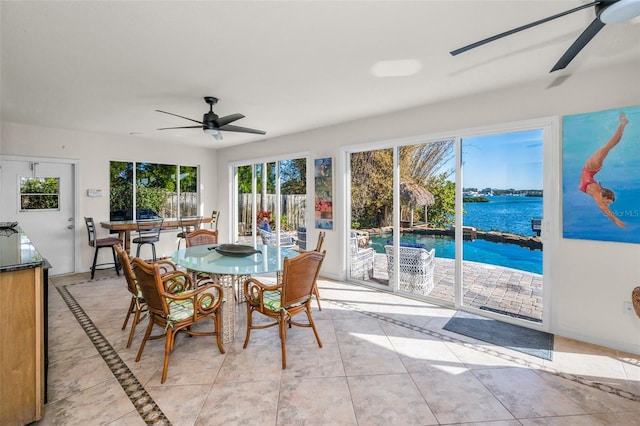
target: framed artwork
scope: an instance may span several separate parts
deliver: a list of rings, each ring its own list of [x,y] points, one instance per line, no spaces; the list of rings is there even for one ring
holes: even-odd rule
[[[640,243],[640,105],[582,114],[563,116],[562,149],[562,168],[563,238],[569,238],[632,243]]]
[[[333,229],[333,161],[331,157],[314,160],[314,173],[315,195],[315,228],[320,229]]]

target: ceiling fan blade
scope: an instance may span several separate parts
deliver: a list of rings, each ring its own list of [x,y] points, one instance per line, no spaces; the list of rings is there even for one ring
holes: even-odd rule
[[[244,115],[237,113],[229,115],[222,117],[217,118],[219,119],[214,120],[214,124],[219,128],[228,124],[232,122],[236,121],[245,117]]]
[[[182,116],[172,113],[164,111],[159,110],[155,110],[158,112],[163,113],[181,118],[198,123],[202,125],[204,125],[202,122],[197,120]]]
[[[574,42],[553,67],[550,72],[553,72],[565,68],[589,42],[590,40],[606,25],[597,18],[595,18],[591,23]]]
[[[196,125],[198,126],[186,126],[174,127],[160,128],[156,130],[180,129],[195,128],[201,128],[204,126],[200,125]]]
[[[226,125],[218,128],[220,129],[218,130],[225,131],[240,132],[258,134],[264,135],[267,132],[260,130],[243,127],[232,125]]]
[[[598,0],[551,16],[513,29],[504,32],[468,45],[450,52],[451,55],[454,56],[472,49],[502,38],[547,22],[555,19],[595,5],[601,3],[602,0]]]

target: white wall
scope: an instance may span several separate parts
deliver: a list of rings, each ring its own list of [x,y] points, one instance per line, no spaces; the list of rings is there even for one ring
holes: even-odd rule
[[[208,216],[217,205],[218,190],[215,166],[217,159],[216,150],[170,145],[157,141],[135,137],[122,137],[29,126],[10,123],[2,123],[0,138],[0,155],[29,156],[79,160],[79,186],[78,191],[79,213],[75,220],[77,246],[81,250],[79,272],[86,271],[90,268],[93,258],[93,249],[87,245],[87,235],[83,217],[92,216],[96,222],[109,220],[109,162],[113,160],[122,161],[139,161],[200,166],[201,214]],[[159,256],[169,256],[177,247],[176,231],[168,231],[162,233],[160,243],[155,245]],[[103,197],[87,197],[87,191],[90,188],[103,189]],[[98,263],[111,261],[111,255],[107,250],[101,250]],[[144,246],[141,256],[151,258],[150,246]],[[99,237],[108,236],[108,230],[99,228]],[[137,247],[132,245],[133,251]]]
[[[342,174],[341,147],[412,136],[437,134],[490,125],[609,109],[640,104],[640,62],[597,71],[588,74],[569,75],[561,84],[555,84],[558,75],[552,74],[532,84],[427,106],[278,138],[269,139],[253,144],[219,150],[217,180],[221,188],[229,188],[227,163],[256,158],[253,153],[266,151],[271,156],[285,155],[295,146],[296,151],[309,150],[312,158],[331,156],[337,160],[335,172],[336,196],[334,203],[337,219],[345,216],[345,206],[340,204],[347,177]],[[623,302],[630,300],[631,289],[640,284],[640,245],[560,239],[558,256],[547,267],[553,268],[555,280],[544,284],[552,286],[550,330],[557,334],[640,354],[640,318],[623,312]],[[322,274],[329,277],[344,278],[344,257],[343,236],[345,232],[345,221],[338,220],[333,231],[328,231],[325,241],[327,253]],[[218,204],[224,214],[230,216],[229,196],[221,191]],[[221,234],[229,236],[228,222],[222,222],[220,228]],[[309,241],[316,241],[317,232],[307,236]],[[559,219],[561,212],[558,206],[557,214]],[[559,169],[555,175],[562,176]],[[556,183],[561,191],[561,182]],[[557,137],[561,142],[561,132]]]

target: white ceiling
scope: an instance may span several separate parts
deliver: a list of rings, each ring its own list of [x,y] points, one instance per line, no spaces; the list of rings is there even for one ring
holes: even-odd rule
[[[582,0],[494,1],[288,1],[228,1],[147,1],[23,2],[1,0],[1,121],[101,133],[170,140],[178,143],[218,148],[279,136],[538,80],[548,87],[585,70],[640,60],[640,19],[606,26],[565,70],[549,74],[551,67],[595,16],[591,7],[453,57],[447,52],[486,37],[586,3]],[[202,97],[217,96],[220,100],[213,110],[221,116],[240,112],[247,117],[233,124],[266,130],[266,136],[224,132],[224,140],[218,142],[198,129],[160,131],[156,128],[196,124],[154,111],[159,109],[199,120],[208,109]],[[415,75],[399,77],[376,77],[371,72],[380,61],[407,61],[421,66]]]

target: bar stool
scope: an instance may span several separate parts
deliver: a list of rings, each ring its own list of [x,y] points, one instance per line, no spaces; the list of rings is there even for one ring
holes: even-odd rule
[[[196,230],[200,229],[203,217],[201,216],[193,216],[189,217],[180,218],[179,220],[181,228],[181,232],[176,236],[179,238],[178,245],[178,250],[180,249],[181,241],[185,239],[186,235]]]
[[[100,266],[114,265],[117,275],[119,275],[119,270],[120,266],[118,262],[115,247],[117,245],[121,245],[124,243],[118,238],[111,237],[101,238],[97,238],[95,224],[92,217],[86,217],[84,218],[88,234],[88,242],[90,246],[95,248],[93,262],[91,268],[91,279],[93,279],[95,274],[95,269],[107,269],[105,268],[96,268]],[[97,264],[98,251],[102,248],[111,248],[113,256],[113,262]]]
[[[218,228],[218,221],[220,212],[213,209],[211,217],[212,220],[210,224],[211,229],[214,229],[214,225],[216,231]]]
[[[153,262],[157,260],[156,255],[155,243],[159,242],[160,237],[160,233],[164,219],[160,218],[161,219],[150,219],[138,220],[137,223],[138,237],[134,238],[131,242],[138,244],[136,253],[136,257],[140,257],[140,251],[143,244],[150,244],[152,247]]]

